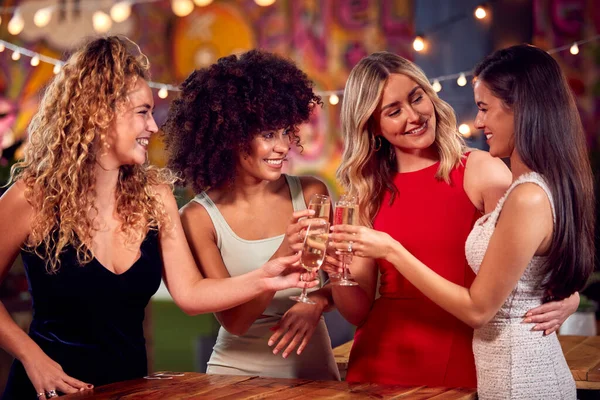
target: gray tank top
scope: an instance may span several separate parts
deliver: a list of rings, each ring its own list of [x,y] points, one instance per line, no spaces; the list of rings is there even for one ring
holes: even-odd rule
[[[257,240],[247,240],[239,237],[231,228],[214,203],[204,191],[196,196],[193,200],[204,207],[208,213],[214,225],[218,246],[225,266],[231,276],[238,276],[252,271],[259,268],[269,260],[282,243],[285,235],[281,235],[269,238]],[[269,305],[262,314],[270,316],[282,316],[295,302],[289,299],[290,295],[300,294],[300,289],[288,289],[286,290],[278,291]],[[290,191],[294,211],[303,210],[307,208],[303,195],[300,179],[295,176],[289,176],[284,174]]]

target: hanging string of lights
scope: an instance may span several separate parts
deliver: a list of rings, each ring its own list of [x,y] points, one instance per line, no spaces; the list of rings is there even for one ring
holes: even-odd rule
[[[111,23],[124,21],[131,15],[131,6],[135,4],[152,3],[162,0],[124,0],[114,3],[109,12],[110,16],[102,11],[96,11],[92,16],[94,27],[104,32],[109,31]],[[0,53],[8,49],[12,51],[11,58],[16,61],[23,56],[31,58],[31,66],[37,66],[42,62],[54,65],[54,74],[59,73],[63,65],[62,61],[16,45],[4,40],[0,40]],[[183,17],[190,14],[196,6],[202,7],[211,4],[214,0],[171,0],[172,11],[178,16]],[[473,74],[471,70],[431,78],[433,89],[437,92],[442,91],[442,82],[455,80],[457,85],[461,87],[467,85],[467,77]],[[18,6],[11,7],[0,7],[0,14],[12,13],[12,17],[8,24],[8,32],[16,36],[23,30],[24,22]],[[34,23],[39,27],[45,26],[50,22],[52,14],[60,9],[60,5],[53,5],[38,10],[34,15]],[[596,35],[564,46],[548,50],[549,55],[569,49],[571,54],[578,55],[580,46],[600,39],[600,35]],[[163,99],[168,97],[169,92],[176,92],[180,89],[175,85],[151,81],[148,86],[158,90],[158,96]],[[344,91],[342,88],[337,90],[321,91],[316,92],[323,97],[327,97],[331,105],[337,105]],[[427,47],[427,43],[423,35],[417,35],[413,42],[413,49],[418,52],[422,51]],[[489,14],[486,5],[480,5],[472,12],[477,19],[485,19]],[[453,17],[437,25],[431,29],[436,30],[441,27],[465,18],[469,14],[462,14]],[[97,9],[97,0],[82,0],[79,7],[87,9]],[[258,6],[269,6],[275,3],[275,0],[254,0]]]

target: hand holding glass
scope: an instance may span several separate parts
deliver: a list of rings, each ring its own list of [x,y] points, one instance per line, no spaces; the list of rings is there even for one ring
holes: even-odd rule
[[[318,271],[322,265],[324,260],[327,248],[327,242],[329,235],[329,223],[322,224],[318,223],[313,223],[308,226],[304,242],[301,259],[300,260],[301,264],[307,271],[312,273]],[[290,296],[290,299],[307,304],[317,304],[309,299],[306,294],[306,283],[300,296]]]

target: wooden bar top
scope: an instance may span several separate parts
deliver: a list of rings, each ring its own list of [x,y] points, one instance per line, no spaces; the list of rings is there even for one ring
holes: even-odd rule
[[[578,389],[591,389],[600,390],[600,336],[559,336],[559,340],[568,365],[575,380]],[[345,376],[348,365],[349,356],[353,341],[350,341],[334,349],[334,356],[342,377]]]
[[[275,400],[310,399],[362,399],[366,398],[416,400],[426,399],[449,400],[467,400],[476,399],[475,389],[394,386],[371,384],[352,384],[336,381],[313,381],[309,380],[220,375],[212,375],[197,373],[185,373],[184,377],[174,377],[169,380],[151,380],[141,379],[122,382],[95,388],[86,392],[60,397],[67,399],[97,399],[101,400],[116,399],[130,400],[139,399],[149,400],[168,399],[259,399]]]

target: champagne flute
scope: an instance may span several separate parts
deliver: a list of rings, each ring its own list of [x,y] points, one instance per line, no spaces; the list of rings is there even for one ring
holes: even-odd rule
[[[327,248],[327,242],[329,235],[329,223],[322,224],[318,223],[311,223],[307,228],[307,232],[305,238],[301,257],[300,261],[302,266],[309,272],[315,272],[322,266],[325,256]],[[290,296],[291,300],[308,304],[317,304],[307,297],[306,290],[306,282],[300,296]]]
[[[330,206],[331,202],[329,196],[320,194],[313,194],[310,199],[308,208],[315,211],[315,214],[310,218],[319,218],[325,220],[326,222],[330,222]]]
[[[346,195],[342,195],[335,205],[334,224],[337,225],[355,225],[358,221],[358,208],[356,198],[355,196]],[[341,279],[332,283],[333,285],[348,286],[355,286],[359,284],[351,278],[347,265],[351,263],[353,254],[352,253],[352,241],[341,241],[348,246],[343,249],[338,249],[336,253],[342,256],[342,275]]]

